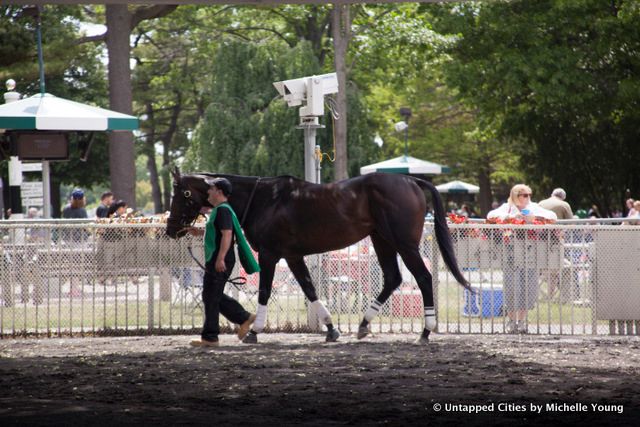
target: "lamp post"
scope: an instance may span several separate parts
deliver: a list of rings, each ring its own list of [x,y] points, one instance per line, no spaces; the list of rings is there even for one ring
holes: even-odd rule
[[[408,156],[408,129],[409,127],[408,122],[411,115],[411,109],[407,107],[400,107],[400,114],[404,120],[396,123],[394,125],[396,132],[404,132],[405,140],[404,160],[406,163]]]
[[[408,157],[408,130],[409,126],[408,125],[409,119],[412,115],[411,110],[409,107],[401,107],[399,111],[400,115],[404,118],[404,121],[406,125],[404,129],[405,135],[405,154],[404,152],[405,157]]]

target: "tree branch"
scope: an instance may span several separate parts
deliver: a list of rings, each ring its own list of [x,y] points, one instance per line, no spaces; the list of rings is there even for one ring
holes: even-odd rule
[[[174,11],[179,5],[155,5],[151,6],[141,7],[137,8],[133,14],[131,22],[131,30],[135,29],[137,25],[141,22],[145,20],[153,19],[162,17],[167,15]]]
[[[107,33],[106,32],[104,33],[99,35],[82,37],[76,40],[74,43],[78,45],[86,43],[92,43],[105,42]]]

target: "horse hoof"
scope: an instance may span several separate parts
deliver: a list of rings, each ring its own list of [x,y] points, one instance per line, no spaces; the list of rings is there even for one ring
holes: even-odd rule
[[[258,343],[257,334],[252,333],[248,333],[243,339],[242,342],[245,344],[256,344]]]
[[[327,332],[326,338],[326,342],[336,342],[340,336],[340,333],[338,329],[334,329],[332,330]]]
[[[429,339],[430,331],[425,329],[421,334],[414,342],[414,344],[419,345],[426,345],[429,343]]]
[[[365,338],[370,332],[368,327],[364,326],[360,326],[358,330],[357,337],[358,340]]]

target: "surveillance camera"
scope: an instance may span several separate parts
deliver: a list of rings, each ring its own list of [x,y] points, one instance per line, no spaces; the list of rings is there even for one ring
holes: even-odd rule
[[[336,72],[322,75],[306,77],[278,82],[273,83],[276,89],[289,106],[295,106],[302,105],[304,100],[307,104],[300,109],[300,116],[304,117],[311,116],[320,116],[324,115],[324,96],[338,92],[338,84]]]
[[[305,79],[295,79],[278,82],[274,82],[273,84],[276,89],[288,104],[290,106],[296,106],[301,105],[303,100],[305,100],[306,96],[306,83]]]

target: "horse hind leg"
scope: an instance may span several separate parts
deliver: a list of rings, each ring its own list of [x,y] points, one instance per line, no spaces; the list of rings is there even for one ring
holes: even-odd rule
[[[406,266],[414,277],[423,297],[424,315],[424,327],[420,336],[416,341],[417,344],[424,344],[428,343],[430,332],[436,329],[437,325],[436,316],[434,305],[433,289],[432,284],[432,276],[421,257],[417,246],[401,250],[400,254]]]
[[[334,327],[331,315],[324,304],[319,300],[308,269],[303,258],[299,258],[286,258],[287,263],[294,276],[301,287],[304,294],[310,302],[313,309],[317,314],[318,318],[327,328],[326,338],[326,342],[336,342],[340,336],[340,331]]]
[[[370,333],[369,324],[374,317],[378,314],[381,308],[391,295],[394,290],[401,284],[402,279],[397,260],[397,252],[378,234],[374,233],[371,237],[377,257],[383,273],[383,288],[376,299],[372,301],[365,313],[363,319],[358,328],[357,338],[361,339],[365,337]]]

